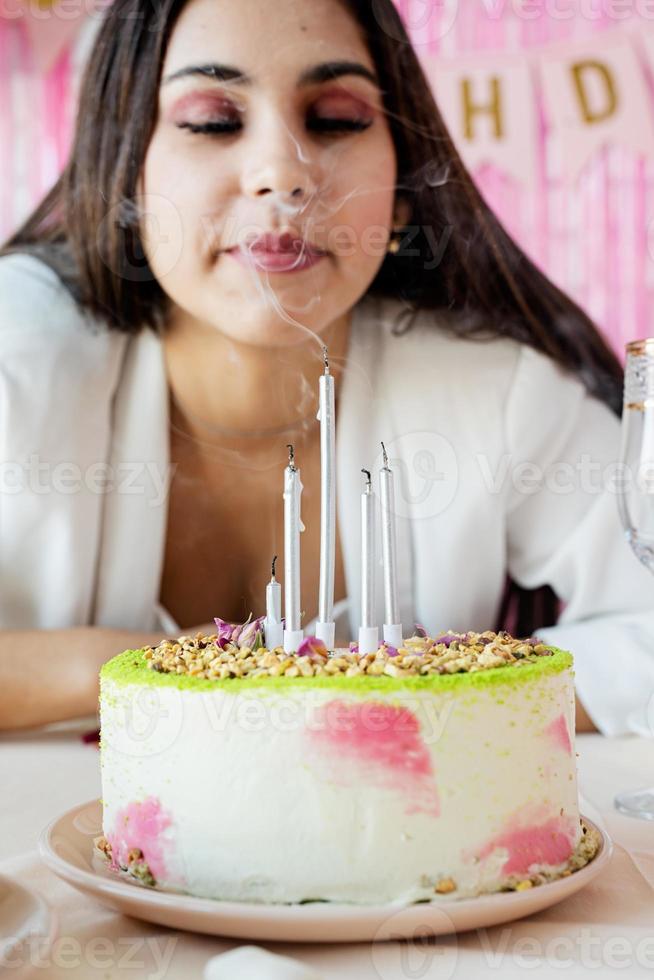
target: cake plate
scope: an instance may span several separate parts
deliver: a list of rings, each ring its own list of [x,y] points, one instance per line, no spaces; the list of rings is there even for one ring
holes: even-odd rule
[[[79,890],[121,913],[169,927],[224,937],[261,941],[304,942],[347,942],[384,941],[443,935],[505,923],[541,911],[574,894],[595,878],[609,862],[613,846],[607,834],[585,817],[584,822],[599,832],[603,840],[598,853],[588,865],[568,876],[521,892],[505,892],[468,899],[451,900],[443,897],[427,903],[370,905],[323,902],[280,905],[219,901],[152,889],[111,870],[94,849],[93,839],[102,834],[102,807],[98,799],[72,809],[50,823],[41,834],[39,845],[41,857],[51,870]]]

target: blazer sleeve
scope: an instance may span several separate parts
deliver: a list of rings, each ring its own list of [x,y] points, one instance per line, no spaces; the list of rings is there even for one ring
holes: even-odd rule
[[[514,580],[528,589],[549,583],[565,606],[556,625],[540,628],[535,633],[550,643],[573,652],[577,693],[599,731],[612,735],[633,732],[654,735],[654,577],[635,557],[625,539],[619,518],[615,488],[615,471],[619,458],[620,422],[607,406],[587,394],[584,386],[543,355],[526,347],[522,348],[507,403],[506,426],[510,478],[507,499],[507,565]]]
[[[0,258],[0,629],[69,627],[91,622],[103,498],[109,476],[106,469],[111,431],[111,404],[118,377],[123,340],[83,313],[54,272],[42,261],[21,253]]]

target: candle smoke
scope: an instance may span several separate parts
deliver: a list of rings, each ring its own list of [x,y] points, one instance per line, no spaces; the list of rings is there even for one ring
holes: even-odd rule
[[[320,243],[336,217],[350,200],[373,193],[366,185],[353,188],[343,195],[335,195],[334,180],[339,164],[339,154],[335,149],[330,173],[324,171],[319,185],[311,187],[299,202],[282,192],[272,191],[265,196],[265,218],[276,227],[292,226],[304,241]],[[297,295],[293,296],[292,311],[284,302],[284,286],[277,277],[274,289],[269,274],[260,267],[249,271],[250,287],[280,320],[291,326],[315,346],[316,376],[322,371],[324,339],[307,325],[303,319],[319,305],[323,299],[315,279],[315,289],[311,288],[313,277],[311,268],[305,272],[306,300],[299,306]],[[212,443],[210,426],[205,426],[208,440],[200,446],[204,455],[251,473],[269,471],[272,481],[278,478],[286,439],[280,435],[278,448],[271,451],[265,459],[259,450],[255,458],[246,450],[244,442],[236,449]],[[438,191],[450,181],[450,164],[429,163],[392,188],[395,193],[405,191],[408,196]],[[293,387],[277,386],[275,398],[282,399],[293,396],[293,408],[299,419],[309,414],[316,400],[316,385],[311,379],[301,375]],[[234,235],[227,235],[226,219],[219,215],[207,215],[201,222],[207,254],[217,253],[227,242],[234,243]],[[243,591],[254,595],[260,589],[267,569],[265,560],[260,567],[245,568],[237,555],[222,555],[223,559],[234,561],[242,579]],[[280,504],[267,522],[268,538],[261,542],[264,553],[278,552],[283,546]],[[147,218],[146,210],[133,201],[124,201],[119,210],[117,223],[122,227],[141,225]],[[187,547],[200,548],[207,529],[194,520],[188,528]],[[298,182],[302,185],[304,176],[309,179],[312,161],[306,156],[299,142],[291,135],[298,160],[303,166]],[[356,383],[372,392],[372,382],[356,362],[347,364],[348,370],[357,374]],[[241,355],[237,343],[228,347],[228,370],[238,372],[241,366]],[[179,471],[174,478],[192,493],[198,481]],[[281,364],[286,358],[290,364],[294,356],[294,347],[274,352]],[[346,367],[342,359],[330,353],[331,370]],[[250,612],[257,616],[261,610],[243,607],[243,618]],[[319,425],[310,415],[303,428]],[[236,241],[252,250],[252,245],[237,236]],[[300,250],[293,263],[299,264],[304,256]],[[270,231],[270,225],[262,226],[259,233]],[[317,488],[308,488],[309,493],[317,493]]]

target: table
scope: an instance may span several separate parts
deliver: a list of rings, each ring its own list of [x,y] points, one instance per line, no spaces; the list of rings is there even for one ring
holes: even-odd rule
[[[540,965],[549,976],[585,977],[589,970],[598,978],[628,975],[631,980],[654,973],[654,824],[619,815],[612,807],[614,793],[654,782],[654,740],[635,737],[608,739],[598,735],[583,735],[576,740],[584,812],[607,829],[617,846],[607,871],[577,895],[543,913],[521,921],[424,944],[389,943],[322,946],[266,944],[266,948],[296,958],[321,971],[326,980],[470,980],[480,977],[523,978]],[[0,873],[13,876],[45,897],[59,911],[59,936],[50,952],[47,967],[27,964],[25,976],[30,978],[104,980],[128,976],[158,980],[189,980],[201,977],[208,958],[232,948],[239,943],[169,930],[114,913],[56,878],[41,862],[35,848],[41,829],[52,819],[77,804],[100,796],[99,755],[95,744],[82,741],[81,735],[97,722],[90,718],[22,733],[0,733]]]

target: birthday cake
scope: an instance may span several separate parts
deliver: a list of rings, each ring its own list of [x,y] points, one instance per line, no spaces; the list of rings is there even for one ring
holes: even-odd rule
[[[580,820],[576,778],[572,657],[565,651],[495,632],[412,636],[398,650],[382,644],[376,652],[363,655],[353,648],[330,651],[311,637],[294,654],[263,648],[260,632],[243,629],[161,642],[157,647],[126,651],[102,666],[100,691],[103,836],[96,840],[97,858],[146,885],[222,900],[281,903],[317,900],[356,903],[407,902],[461,898],[508,889],[523,890],[572,872],[592,858],[599,842]]]

